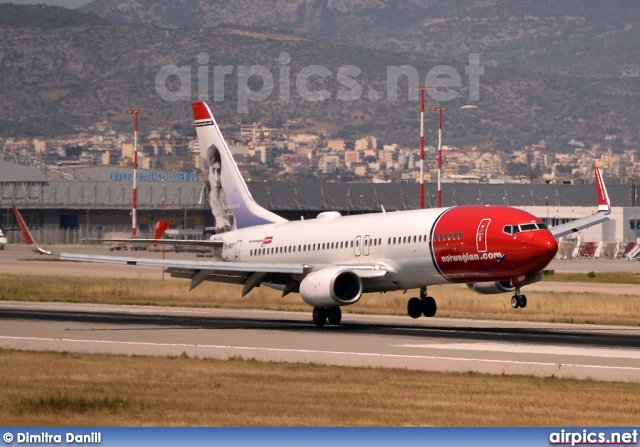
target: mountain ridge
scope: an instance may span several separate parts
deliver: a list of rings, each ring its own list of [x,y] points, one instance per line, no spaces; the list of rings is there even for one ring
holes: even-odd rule
[[[491,147],[509,151],[545,140],[551,150],[560,150],[572,139],[586,140],[598,144],[606,144],[605,136],[618,138],[615,149],[637,149],[640,137],[636,128],[640,99],[630,95],[610,94],[599,88],[596,81],[486,66],[480,81],[480,101],[470,102],[464,64],[428,58],[424,56],[318,42],[298,35],[267,29],[225,26],[197,29],[103,23],[99,24],[80,23],[58,28],[0,26],[0,136],[49,135],[75,132],[74,128],[109,119],[119,129],[130,129],[130,117],[123,112],[128,108],[144,108],[141,126],[169,123],[192,130],[189,102],[198,99],[197,79],[198,67],[208,67],[209,96],[214,96],[214,67],[229,65],[234,71],[225,81],[224,101],[209,99],[220,123],[231,124],[259,121],[277,123],[299,118],[315,129],[327,129],[339,137],[352,138],[375,133],[382,142],[416,146],[420,103],[406,99],[410,83],[404,78],[400,79],[398,101],[387,101],[387,67],[413,66],[420,75],[420,84],[428,71],[437,65],[448,64],[460,74],[462,83],[458,98],[446,104],[449,108],[445,116],[447,145]],[[274,74],[275,89],[266,101],[249,102],[248,113],[237,113],[239,66],[261,65]],[[156,74],[167,65],[191,67],[191,95],[183,101],[171,102],[162,100],[155,88]],[[330,75],[323,79],[317,76],[309,79],[309,88],[316,91],[326,88],[332,95],[326,101],[309,102],[296,93],[296,77],[303,68],[314,65],[326,67]],[[358,101],[338,101],[337,92],[345,86],[337,78],[340,67],[356,65],[363,73],[354,77],[363,89]],[[278,60],[283,53],[289,53],[291,96],[288,102],[279,101],[279,72],[283,64]],[[427,124],[427,141],[433,141],[436,130]],[[629,77],[627,89],[638,89],[638,80]],[[206,53],[210,61],[203,64],[198,63],[200,53]],[[380,96],[378,101],[369,100],[371,90]],[[468,104],[477,105],[476,111],[460,108]],[[256,90],[261,86],[253,81],[247,84]],[[45,20],[48,10],[42,9]]]
[[[165,4],[150,0],[95,0],[80,9],[120,23],[137,23],[157,25],[174,25],[198,28],[227,24],[256,27],[276,27],[305,35],[312,39],[368,48],[415,53],[445,60],[463,60],[468,53],[482,53],[487,65],[506,65],[543,72],[594,77],[611,77],[640,76],[640,51],[634,43],[640,40],[640,3],[632,0],[605,2],[594,0],[566,0],[559,2],[548,0],[523,0],[515,3],[505,0],[452,0],[445,2],[434,0],[377,0],[373,1],[317,0],[267,0],[260,2],[237,0],[230,2],[219,0],[182,0]]]

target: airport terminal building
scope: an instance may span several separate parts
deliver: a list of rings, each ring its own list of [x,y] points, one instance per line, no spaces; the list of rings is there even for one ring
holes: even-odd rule
[[[20,208],[28,225],[43,244],[80,243],[83,238],[102,238],[114,234],[125,235],[131,233],[132,170],[115,166],[89,166],[66,168],[47,167],[43,170],[0,160],[0,227],[8,234],[9,242],[14,243],[21,239],[10,207],[15,204]],[[288,219],[312,218],[322,211],[335,210],[343,215],[412,209],[419,208],[419,185],[414,183],[307,183],[253,182],[248,185],[254,199],[262,206]],[[444,183],[442,187],[443,206],[468,205],[502,205],[521,208],[541,218],[551,227],[594,213],[597,209],[595,184],[488,184]],[[159,171],[139,170],[137,199],[138,233],[141,237],[149,237],[156,222],[163,219],[177,232],[199,237],[214,223],[201,174],[196,172]],[[623,257],[636,246],[640,233],[640,209],[636,184],[612,184],[608,181],[607,186],[612,206],[610,221],[572,235],[561,242],[559,257]],[[436,184],[425,184],[425,207],[436,207],[437,188]]]

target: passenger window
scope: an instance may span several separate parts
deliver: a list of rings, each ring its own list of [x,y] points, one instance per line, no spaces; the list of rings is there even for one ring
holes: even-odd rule
[[[462,238],[462,234],[460,231],[458,234],[458,240],[461,240]]]

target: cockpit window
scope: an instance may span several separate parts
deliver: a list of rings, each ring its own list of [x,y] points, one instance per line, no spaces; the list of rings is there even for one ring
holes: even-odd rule
[[[531,231],[539,229],[548,229],[544,223],[527,223],[529,224],[511,225],[504,225],[503,232],[507,234],[514,235],[522,231]]]
[[[535,223],[530,223],[532,224],[521,224],[520,226],[520,230],[523,231],[530,231],[538,229]]]

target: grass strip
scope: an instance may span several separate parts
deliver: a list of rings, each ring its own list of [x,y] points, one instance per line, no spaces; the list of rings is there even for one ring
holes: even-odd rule
[[[245,297],[241,299],[241,286],[207,282],[188,293],[186,280],[172,279],[157,281],[112,278],[52,277],[2,274],[0,278],[0,300],[87,303],[125,305],[136,305],[284,310],[311,312],[309,308],[297,294],[291,294],[285,297],[278,291],[264,287],[257,288]],[[468,290],[464,285],[431,286],[428,292],[438,300],[438,317],[577,323],[592,324],[640,325],[640,298],[632,295],[609,295],[587,293],[527,292],[528,308],[515,310],[510,307],[510,294],[481,295]],[[365,294],[357,304],[342,308],[344,313],[406,315],[406,307],[409,297],[418,295],[418,291],[410,291],[405,294],[398,292]]]
[[[8,426],[365,426],[633,426],[640,420],[640,384],[603,382],[526,376],[488,375],[473,373],[440,373],[393,369],[355,368],[294,363],[264,363],[238,357],[227,360],[189,358],[186,354],[172,358],[139,357],[0,350],[0,419]]]

